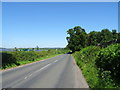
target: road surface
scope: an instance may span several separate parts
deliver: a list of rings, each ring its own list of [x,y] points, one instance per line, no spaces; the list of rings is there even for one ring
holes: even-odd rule
[[[88,86],[84,78],[81,73],[81,71],[79,71],[75,62],[71,54],[63,54],[49,59],[34,63],[22,66],[23,67],[20,67],[8,70],[2,72],[2,88],[88,88]]]

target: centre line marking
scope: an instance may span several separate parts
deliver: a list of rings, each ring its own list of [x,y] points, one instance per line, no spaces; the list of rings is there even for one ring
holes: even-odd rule
[[[55,62],[59,61],[57,60],[53,61]]]
[[[27,77],[27,76],[23,79],[26,79],[31,76],[33,75],[33,73],[36,73],[46,68],[52,64],[53,63],[51,63],[47,64],[47,65],[43,67],[38,70],[37,70],[31,74]],[[54,63],[58,61],[59,60],[55,60]]]
[[[23,79],[27,79],[27,75],[26,77]]]

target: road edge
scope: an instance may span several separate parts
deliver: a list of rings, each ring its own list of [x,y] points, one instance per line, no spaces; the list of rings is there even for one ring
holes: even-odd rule
[[[50,57],[36,61],[24,64],[22,64],[19,66],[13,67],[6,69],[0,70],[0,72],[4,72],[15,69],[23,67],[29,65],[40,62],[44,61],[48,59],[50,59],[54,57],[56,57],[60,55],[63,55],[61,54],[57,55],[52,57]]]
[[[75,70],[75,87],[73,88],[89,88],[89,86],[84,76],[83,75],[81,70],[76,63],[76,62],[73,56],[71,55],[73,59],[73,61],[75,68],[74,66]]]

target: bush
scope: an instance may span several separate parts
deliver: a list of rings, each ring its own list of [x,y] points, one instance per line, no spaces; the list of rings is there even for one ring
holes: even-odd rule
[[[13,63],[17,65],[19,65],[19,63],[17,63],[16,58],[15,56],[9,53],[7,53],[3,52],[3,53],[0,53],[1,54],[2,54],[2,67],[5,68],[7,67],[5,66],[11,66],[12,63],[13,65]]]
[[[14,66],[17,66],[21,64],[25,64],[31,62],[32,62],[38,59],[39,58],[44,57],[48,56],[47,57],[51,55],[62,54],[67,53],[68,50],[60,49],[62,50],[57,49],[59,50],[56,50],[52,49],[54,50],[42,51],[15,51],[9,52],[11,51],[6,52],[8,51],[0,52],[1,55],[2,53],[2,68],[4,69],[8,67],[12,67],[14,63]]]
[[[76,52],[72,55],[74,56],[76,61],[78,65],[82,70],[82,72],[86,79],[88,83],[91,88],[103,88],[120,87],[120,59],[119,61],[120,55],[120,44],[113,44],[111,45],[106,48],[104,48],[100,49],[100,48],[95,46],[91,46],[84,48],[80,51],[78,52]]]
[[[109,72],[109,74],[113,80],[114,80],[119,83],[120,81],[120,59],[119,61],[120,57],[120,44],[113,44],[111,45],[106,48],[104,48],[101,50],[100,51],[97,58],[96,59],[96,64],[95,62],[96,65],[99,69],[101,74],[101,77],[104,77],[104,75],[102,75],[104,72]]]
[[[86,79],[88,83],[91,88],[95,88],[99,86],[100,86],[99,83],[98,72],[95,65],[95,60],[100,49],[99,47],[95,46],[90,46],[85,48],[84,48],[80,51],[79,52],[75,52],[73,55],[75,58],[77,65],[81,68],[82,72]]]

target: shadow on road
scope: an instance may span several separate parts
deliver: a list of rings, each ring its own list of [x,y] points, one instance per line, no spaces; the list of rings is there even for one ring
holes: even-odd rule
[[[68,52],[67,54],[72,54],[72,52]]]

